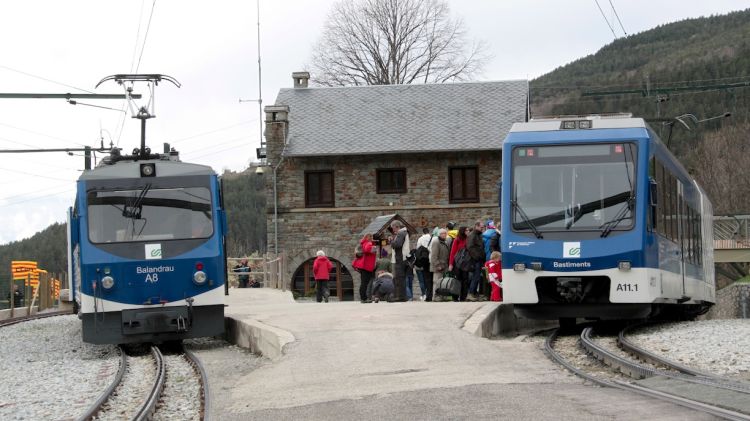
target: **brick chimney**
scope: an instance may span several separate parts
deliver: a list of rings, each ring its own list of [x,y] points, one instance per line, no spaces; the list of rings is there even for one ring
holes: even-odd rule
[[[292,76],[294,83],[294,89],[303,88],[308,88],[308,82],[310,78],[309,72],[292,72]]]

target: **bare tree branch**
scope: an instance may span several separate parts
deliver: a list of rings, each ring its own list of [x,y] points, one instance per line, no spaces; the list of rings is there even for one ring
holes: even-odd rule
[[[467,43],[467,35],[461,19],[451,17],[449,8],[445,0],[342,0],[335,4],[330,12],[321,37],[315,46],[309,68],[314,83],[325,86],[430,83],[471,80],[481,72],[483,65],[489,58],[485,53],[485,43],[478,42]]]

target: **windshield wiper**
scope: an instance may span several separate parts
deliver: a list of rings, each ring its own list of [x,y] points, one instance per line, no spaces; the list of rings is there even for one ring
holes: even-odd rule
[[[145,197],[152,185],[149,183],[142,189],[137,198],[131,203],[124,206],[122,214],[124,217],[132,219],[141,219],[142,208],[142,204]]]
[[[536,226],[527,215],[523,210],[516,200],[511,201],[512,206],[516,209],[521,216],[528,228],[530,228],[536,237],[537,238],[542,240],[543,236]]]
[[[632,195],[627,199],[626,204],[618,213],[613,219],[602,224],[602,232],[600,236],[603,238],[607,237],[618,224],[626,218],[626,216],[630,217],[632,216],[632,212],[634,196]],[[630,215],[627,214],[629,211]]]

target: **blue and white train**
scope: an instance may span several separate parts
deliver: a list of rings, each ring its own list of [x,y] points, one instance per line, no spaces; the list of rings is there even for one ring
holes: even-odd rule
[[[222,202],[220,181],[209,166],[181,162],[173,149],[170,153],[124,156],[114,153],[94,169],[84,171],[77,183],[77,194],[74,205],[69,211],[69,271],[72,275],[72,288],[85,342],[100,344],[109,343],[114,344],[174,341],[188,338],[220,335],[224,330],[224,303],[226,268],[224,245],[226,220]]]
[[[705,312],[715,301],[712,218],[712,205],[704,192],[643,119],[622,115],[549,118],[514,124],[503,145],[503,179],[501,192],[503,272],[504,297],[520,316],[539,319],[557,319],[569,323],[576,318],[603,319],[645,318],[668,312],[691,316]]]

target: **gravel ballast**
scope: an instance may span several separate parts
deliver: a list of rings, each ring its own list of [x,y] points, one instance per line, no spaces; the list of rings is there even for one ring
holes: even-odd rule
[[[81,323],[75,315],[65,315],[30,321],[0,328],[0,371],[2,378],[0,382],[0,420],[75,419],[85,411],[114,379],[119,368],[120,356],[115,346],[85,344],[81,338]]]
[[[673,361],[711,373],[749,380],[750,378],[750,319],[729,319],[727,320],[708,320],[673,323],[655,325],[640,329],[628,335],[627,338],[636,345]]]
[[[201,388],[199,376],[193,367],[186,359],[185,355],[163,355],[166,366],[166,379],[165,386],[153,417],[154,420],[200,420],[201,396]]]

